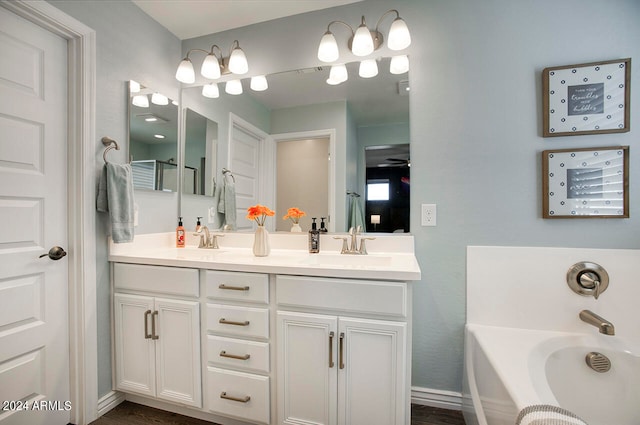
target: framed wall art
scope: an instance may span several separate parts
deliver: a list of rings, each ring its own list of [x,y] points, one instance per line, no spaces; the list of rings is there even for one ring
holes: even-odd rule
[[[629,146],[612,147],[551,150],[542,151],[543,177],[543,218],[629,218],[628,176],[629,160]]]
[[[608,61],[546,68],[542,71],[543,81],[543,136],[546,137],[606,133],[628,132],[630,119],[630,84],[631,58]]]

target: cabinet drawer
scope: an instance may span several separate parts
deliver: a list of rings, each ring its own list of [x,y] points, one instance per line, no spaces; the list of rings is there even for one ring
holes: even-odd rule
[[[209,298],[225,300],[244,301],[268,304],[269,300],[269,296],[268,275],[264,274],[250,273],[232,272],[212,271],[203,271],[206,284],[206,296]]]
[[[246,420],[268,424],[270,419],[269,377],[209,367],[207,371],[207,406],[210,411],[239,418]]]
[[[114,274],[114,285],[115,289],[124,289],[194,297],[199,297],[199,270],[193,269],[121,263],[115,263],[113,268]]]
[[[405,282],[379,281],[291,276],[284,276],[278,275],[276,282],[276,301],[278,305],[307,308],[315,308],[393,316],[407,317],[407,287]]]
[[[208,362],[221,366],[227,366],[252,371],[268,373],[270,368],[269,357],[269,344],[265,342],[259,342],[208,335],[207,338],[207,358]]]
[[[267,308],[257,308],[216,304],[207,304],[207,328],[209,332],[218,333],[236,336],[262,338],[267,339],[269,336],[269,314]]]

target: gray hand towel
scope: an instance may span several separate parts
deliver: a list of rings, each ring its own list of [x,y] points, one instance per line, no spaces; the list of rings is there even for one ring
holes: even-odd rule
[[[134,237],[134,197],[132,176],[132,172],[130,164],[121,165],[117,164],[107,163],[104,167],[100,177],[96,205],[98,211],[103,212],[108,212],[110,216],[111,226],[111,235],[114,243],[132,242]]]
[[[546,405],[532,405],[526,407],[520,412],[516,421],[516,425],[588,425],[581,418],[569,411],[558,406]]]

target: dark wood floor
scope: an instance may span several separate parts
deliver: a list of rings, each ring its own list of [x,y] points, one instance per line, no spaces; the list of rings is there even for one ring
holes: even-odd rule
[[[125,401],[121,404],[97,420],[89,425],[146,425],[150,424],[159,425],[214,425],[213,423],[172,413]],[[457,411],[441,409],[426,406],[412,405],[412,414],[411,425],[465,425],[461,412]]]

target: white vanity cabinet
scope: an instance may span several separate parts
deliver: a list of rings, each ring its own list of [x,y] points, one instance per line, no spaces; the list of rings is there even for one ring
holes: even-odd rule
[[[113,306],[115,371],[115,388],[121,391],[143,395],[195,407],[201,407],[200,314],[198,270],[130,264],[114,263],[113,268],[114,302]]]
[[[277,276],[276,284],[277,322],[277,371],[278,425],[320,424],[333,425],[404,425],[409,423],[410,416],[409,399],[409,358],[408,349],[409,327],[407,320],[408,287],[405,282],[359,280],[289,276]]]
[[[270,424],[270,398],[269,301],[269,275],[265,274],[203,270],[202,274],[206,293],[206,353],[207,363],[205,396],[206,400],[205,407],[209,412],[265,424]]]

